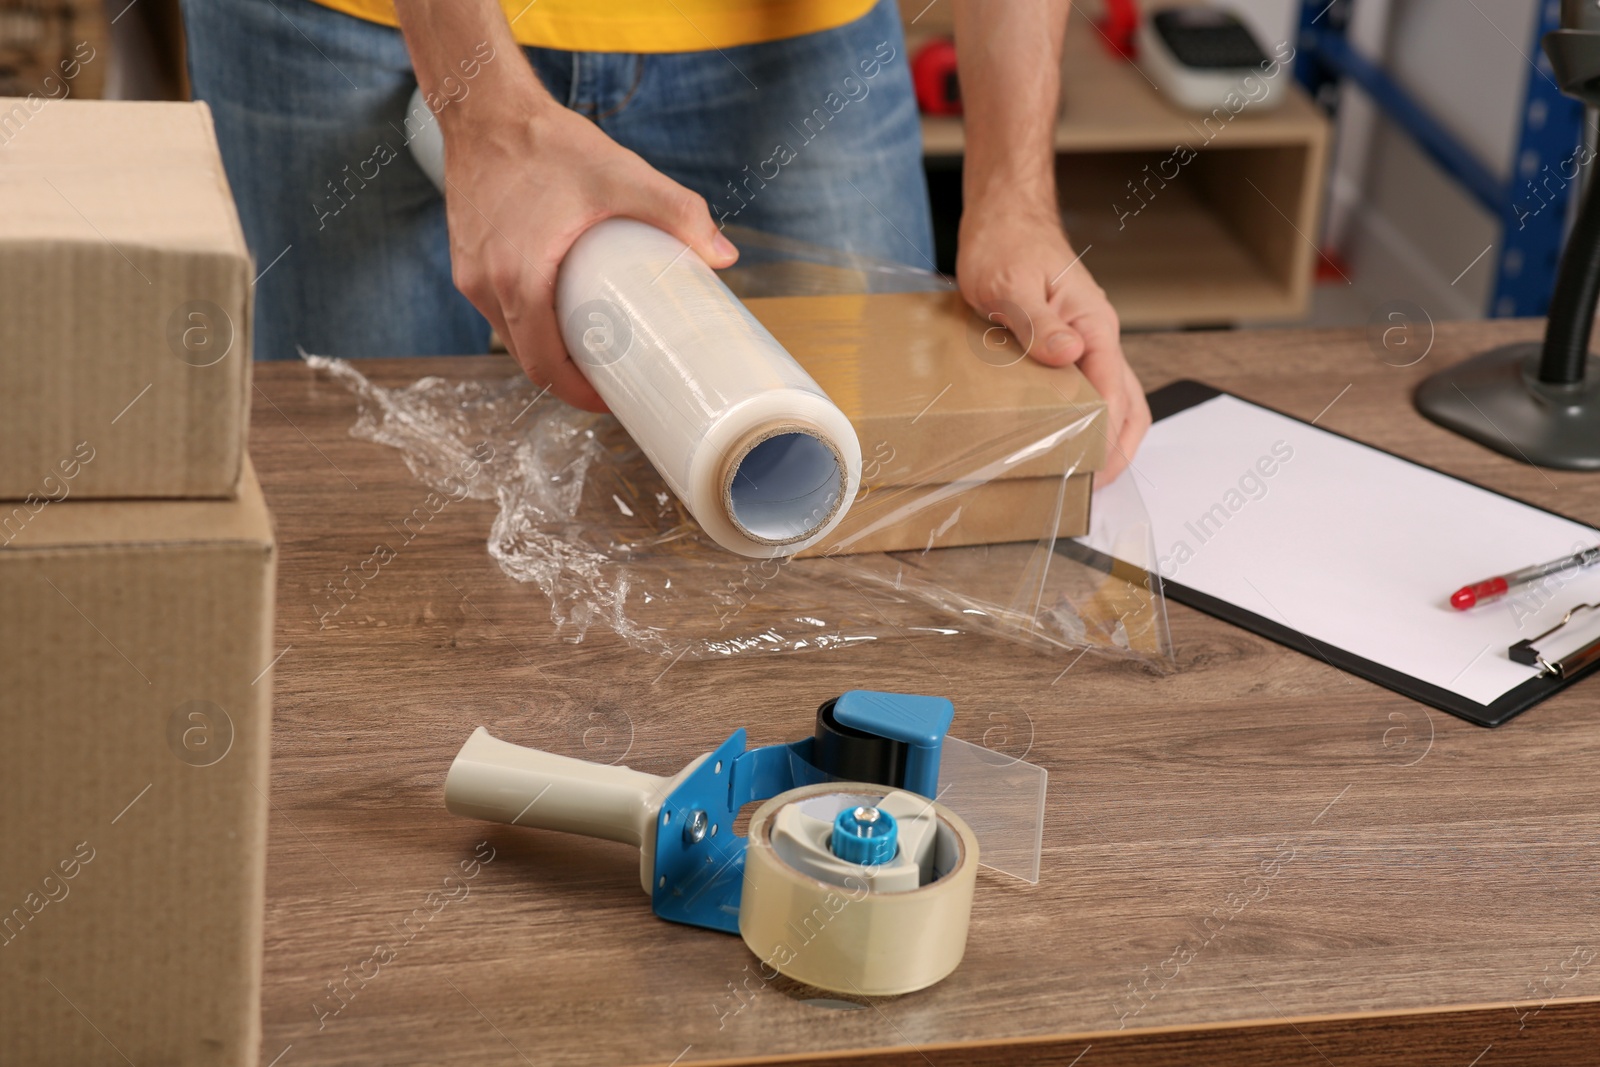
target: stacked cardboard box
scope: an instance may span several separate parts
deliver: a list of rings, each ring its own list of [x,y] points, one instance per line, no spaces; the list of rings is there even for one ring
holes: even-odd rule
[[[0,499],[24,499],[50,490],[41,483],[86,442],[95,455],[71,480],[72,497],[228,497],[240,482],[248,406],[251,266],[205,105],[67,101],[49,102],[10,132],[0,151],[0,264],[4,313],[0,318]],[[14,103],[0,98],[0,115]]]
[[[257,1058],[275,552],[270,519],[246,452],[251,266],[204,105],[53,101],[29,114],[0,147],[0,541],[0,904],[0,1062],[46,1066],[84,1063],[245,1064]]]

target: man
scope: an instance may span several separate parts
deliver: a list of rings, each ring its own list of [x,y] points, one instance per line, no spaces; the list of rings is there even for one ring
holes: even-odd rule
[[[916,111],[895,0],[187,0],[184,7],[195,95],[212,105],[225,162],[258,267],[256,351],[263,358],[291,358],[297,346],[347,357],[484,351],[491,324],[533,381],[580,408],[604,407],[561,344],[552,285],[567,249],[586,228],[607,216],[632,216],[674,233],[714,268],[730,266],[738,253],[718,228],[725,222],[932,269],[932,239]],[[1117,316],[1062,232],[1055,194],[1053,146],[1061,44],[1071,0],[935,0],[953,5],[966,120],[963,212],[956,278],[969,305],[1011,328],[1039,363],[1078,366],[1109,403],[1112,478],[1125,466],[1149,424],[1149,408],[1121,350]],[[418,83],[437,114],[446,145],[446,194],[442,199],[406,150],[408,100]]]

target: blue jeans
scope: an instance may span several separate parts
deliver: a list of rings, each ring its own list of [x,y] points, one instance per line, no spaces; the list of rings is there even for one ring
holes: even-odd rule
[[[295,358],[297,345],[316,353],[348,357],[472,353],[486,350],[490,326],[452,284],[444,203],[406,148],[406,110],[416,81],[400,31],[350,17],[304,0],[184,0],[193,90],[213,111],[223,158],[256,267],[255,354],[266,359]],[[850,252],[933,269],[932,236],[918,119],[895,0],[882,0],[871,13],[839,29],[717,52],[642,55],[523,49],[550,93],[667,175],[706,197],[717,219]]]

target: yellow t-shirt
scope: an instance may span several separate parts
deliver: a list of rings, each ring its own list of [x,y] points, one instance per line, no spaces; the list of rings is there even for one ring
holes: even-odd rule
[[[839,27],[864,15],[876,0],[530,0],[500,0],[519,44],[575,51],[662,53],[698,51],[771,41]],[[392,0],[317,0],[325,6],[360,18],[390,26],[399,26]]]

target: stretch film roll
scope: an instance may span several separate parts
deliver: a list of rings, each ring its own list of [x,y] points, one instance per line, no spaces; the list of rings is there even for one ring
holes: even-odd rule
[[[741,937],[767,968],[823,990],[864,995],[895,995],[925,988],[948,976],[963,958],[979,860],[976,837],[963,821],[942,806],[910,793],[883,794],[883,786],[834,782],[792,790],[767,801],[751,816],[739,921]],[[817,820],[830,825],[834,813],[863,803],[876,804],[899,820],[902,851],[911,847],[907,836],[917,821],[926,822],[921,878],[913,869],[911,889],[895,882],[900,873],[890,866],[850,868],[815,852],[785,852],[781,844],[785,810],[798,806],[811,818],[789,821],[791,825]]]
[[[844,516],[858,489],[861,467],[860,446],[849,420],[698,256],[670,234],[632,219],[608,219],[589,229],[568,252],[557,280],[556,305],[566,345],[579,367],[674,492],[717,544],[742,555],[761,558],[789,555],[817,542]]]

